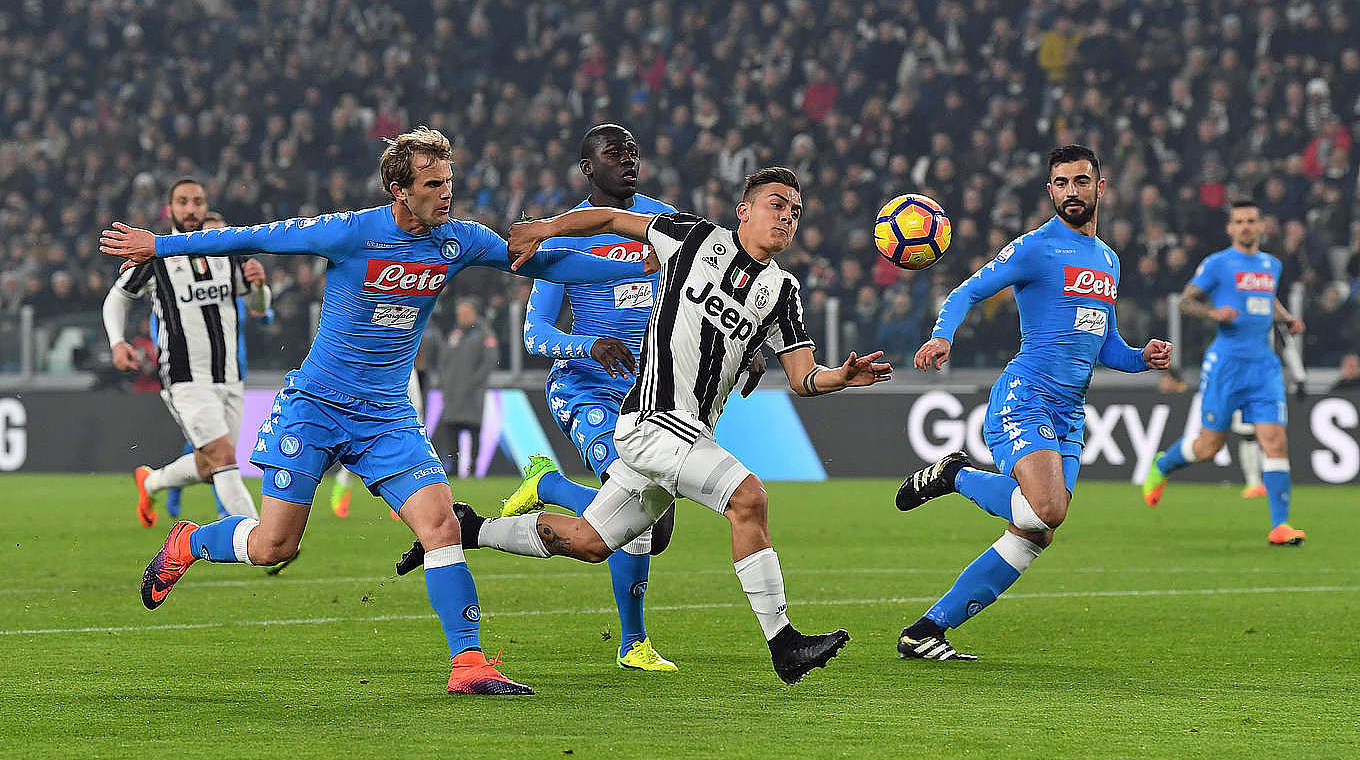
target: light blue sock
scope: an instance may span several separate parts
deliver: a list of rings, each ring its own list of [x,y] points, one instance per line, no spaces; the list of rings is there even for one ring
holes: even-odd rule
[[[987,550],[965,568],[945,595],[924,616],[945,628],[956,628],[993,602],[1018,579],[1020,575],[1038,555],[1042,551],[1042,547],[1008,531]]]
[[[597,494],[597,490],[581,485],[567,478],[559,471],[552,471],[547,473],[540,479],[538,487],[538,497],[546,503],[573,510],[579,517]]]
[[[234,543],[234,535],[238,525],[243,520],[252,519],[242,515],[228,517],[200,527],[193,531],[189,538],[190,549],[196,557],[218,563],[233,563],[240,562],[235,552]]]
[[[182,489],[176,487],[167,489],[166,506],[168,516],[177,518],[181,512],[181,507]],[[186,441],[183,449],[182,454],[192,454],[194,450],[192,444]],[[219,510],[219,518],[227,516],[224,510]]]
[[[644,623],[643,604],[650,564],[650,554],[635,555],[621,549],[613,552],[608,559],[614,595],[620,618],[620,655],[624,654],[632,643],[644,640],[647,636]]]
[[[451,657],[470,649],[480,649],[479,632],[480,611],[474,580],[466,563],[461,545],[454,545],[428,551],[425,556],[425,576],[428,596],[432,607],[438,616],[447,639]]]
[[[1157,466],[1163,475],[1167,475],[1190,464],[1195,460],[1187,458],[1186,453],[1189,442],[1182,436],[1171,444],[1157,462]]]
[[[1005,475],[964,467],[955,477],[955,489],[989,514],[1012,521],[1012,494],[1019,484],[1015,479]]]
[[[1287,459],[1278,459],[1266,458],[1263,462],[1262,482],[1268,493],[1270,516],[1272,528],[1278,525],[1289,521],[1291,494],[1291,479]]]

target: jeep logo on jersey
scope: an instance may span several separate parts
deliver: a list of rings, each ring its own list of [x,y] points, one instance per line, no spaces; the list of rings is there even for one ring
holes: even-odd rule
[[[734,302],[730,302],[721,291],[715,291],[713,282],[707,282],[702,292],[695,293],[693,286],[685,288],[685,296],[694,303],[702,305],[704,314],[730,338],[739,341],[749,339],[754,333],[755,323],[746,317]]]
[[[179,301],[186,304],[199,303],[212,304],[230,300],[232,288],[230,283],[207,284],[189,283],[178,297]]]
[[[434,296],[439,293],[447,278],[448,265],[444,264],[433,265],[372,259],[368,264],[363,291],[408,296]]]
[[[1240,291],[1273,293],[1276,288],[1275,276],[1271,273],[1249,272],[1237,272],[1235,276],[1236,284],[1236,290]]]
[[[642,262],[651,250],[650,246],[642,242],[629,240],[621,243],[591,247],[589,252],[595,256],[617,261],[630,262]]]
[[[1104,301],[1114,304],[1117,296],[1117,290],[1113,277],[1109,274],[1102,271],[1079,267],[1064,266],[1065,282],[1063,292]]]

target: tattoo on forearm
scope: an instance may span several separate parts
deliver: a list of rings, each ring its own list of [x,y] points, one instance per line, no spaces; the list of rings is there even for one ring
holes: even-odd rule
[[[819,395],[820,391],[816,388],[815,377],[821,370],[820,366],[815,368],[805,375],[802,385],[807,396]]]
[[[570,556],[572,551],[571,539],[561,536],[549,525],[539,524],[538,530],[546,548],[553,554]]]

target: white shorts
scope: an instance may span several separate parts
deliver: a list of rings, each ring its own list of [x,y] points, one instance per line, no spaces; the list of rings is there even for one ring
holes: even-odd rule
[[[243,383],[216,383],[185,382],[173,384],[167,389],[161,391],[161,397],[185,436],[196,449],[225,436],[235,445],[241,425],[243,405]]]
[[[630,413],[619,417],[615,432],[615,443],[621,462],[634,474],[665,491],[670,498],[681,496],[697,502],[721,514],[725,512],[732,495],[750,471],[717,443],[710,431],[692,415],[685,412],[666,412]],[[625,472],[625,487],[632,489],[642,484]]]

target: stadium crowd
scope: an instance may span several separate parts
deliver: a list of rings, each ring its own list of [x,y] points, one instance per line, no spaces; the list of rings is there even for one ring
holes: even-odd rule
[[[386,200],[375,173],[382,138],[424,122],[456,141],[454,217],[478,219],[503,233],[514,220],[564,211],[586,195],[577,167],[579,137],[594,122],[618,121],[636,133],[643,150],[642,192],[729,223],[744,174],[769,163],[790,165],[803,179],[806,208],[798,241],[781,262],[802,278],[809,325],[822,345],[828,300],[840,301],[842,345],[879,346],[899,364],[919,345],[944,293],[1008,242],[1053,213],[1042,190],[1049,147],[1076,141],[1096,148],[1108,180],[1100,235],[1122,255],[1120,330],[1134,342],[1165,331],[1165,295],[1182,290],[1202,257],[1226,245],[1222,226],[1226,202],[1242,195],[1258,198],[1267,221],[1266,248],[1286,262],[1282,293],[1297,281],[1308,289],[1306,363],[1333,366],[1360,343],[1360,239],[1355,142],[1360,136],[1360,6],[1349,2],[1217,0],[1190,5],[1173,0],[974,0],[639,3],[614,0],[405,0],[381,5],[349,0],[30,0],[0,9],[0,67],[5,80],[0,125],[0,372],[18,369],[18,313],[30,304],[49,341],[69,326],[84,340],[67,340],[68,366],[94,368],[107,351],[97,313],[118,264],[97,254],[97,232],[114,219],[164,230],[166,189],[181,175],[202,179],[211,205],[233,225],[375,205]],[[906,191],[938,198],[953,219],[954,239],[949,255],[925,273],[905,273],[877,259],[871,237],[873,213],[882,202]],[[271,258],[276,320],[249,328],[252,366],[295,367],[309,341],[309,308],[320,296],[321,260]],[[1014,352],[1017,318],[1013,301],[1003,293],[976,311],[959,337],[958,362],[994,367]],[[527,290],[492,273],[457,280],[459,291],[488,295],[486,320],[503,336],[509,330],[507,305]],[[1192,367],[1211,330],[1194,324],[1185,344]],[[445,298],[438,324],[452,327],[454,298]]]

